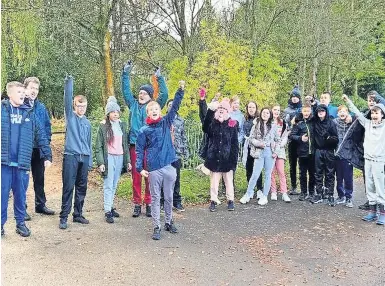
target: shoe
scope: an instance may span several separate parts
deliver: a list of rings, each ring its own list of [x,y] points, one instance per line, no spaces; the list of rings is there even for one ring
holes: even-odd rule
[[[328,205],[334,207],[336,204],[333,196],[329,196],[327,202],[328,200]]]
[[[258,190],[256,194],[257,198],[258,201],[263,195],[263,194],[262,190]]]
[[[120,217],[120,215],[118,212],[117,213],[115,208],[112,208],[111,211],[112,216],[116,218]]]
[[[385,225],[385,212],[384,205],[382,204],[377,205],[379,206],[379,211],[380,215],[379,215],[377,220],[376,223],[378,225]]]
[[[132,216],[135,217],[139,217],[139,216],[141,213],[141,205],[136,205],[135,204],[134,209]]]
[[[145,213],[146,217],[152,217],[151,212],[151,205],[146,205],[146,215]]]
[[[24,221],[31,221],[31,216],[26,212],[25,214]]]
[[[282,200],[287,203],[290,203],[291,201],[291,200],[288,194],[287,193],[283,193],[282,196]]]
[[[67,219],[63,218],[60,218],[59,227],[59,229],[67,229],[68,225],[67,224]]]
[[[174,205],[174,209],[179,212],[184,212],[185,210],[182,204],[180,203],[182,202],[179,202]]]
[[[230,211],[234,211],[235,210],[234,205],[234,201],[230,200],[229,199],[228,204],[227,210]]]
[[[154,231],[152,237],[153,240],[159,240],[161,239],[160,232],[161,231],[159,227],[155,227],[157,228],[154,228]]]
[[[88,220],[82,216],[76,216],[78,217],[73,217],[73,222],[75,222],[83,224],[89,224],[89,220]]]
[[[305,200],[310,201],[314,198],[314,194],[310,194],[306,196],[305,199]]]
[[[243,204],[245,204],[249,202],[251,198],[249,196],[247,192],[246,192],[242,198],[240,199],[240,203]]]
[[[26,227],[25,223],[21,223],[16,226],[16,234],[17,232],[20,236],[25,237],[29,237],[31,233],[27,226]]]
[[[46,215],[54,215],[55,213],[56,212],[50,209],[45,206],[44,206],[40,208],[35,208],[35,212],[38,213]]]
[[[296,187],[292,187],[290,191],[289,190],[289,195],[300,195],[300,192],[297,191]]]
[[[348,199],[350,198],[346,199],[346,203],[345,206],[349,208],[353,208],[353,204],[352,199]]]
[[[216,205],[218,204],[214,201],[211,201],[210,206],[209,208],[210,212],[216,212],[217,210]]]
[[[369,205],[368,214],[361,219],[368,222],[371,222],[377,219],[377,205]]]
[[[300,200],[298,201],[305,201],[307,196],[306,194],[302,193],[300,194],[298,199]]]
[[[1,236],[4,236],[5,232],[4,228],[5,227],[1,226]]]
[[[268,203],[268,199],[266,195],[265,197],[264,195],[258,200],[258,204],[261,205],[266,205]]]
[[[277,201],[278,200],[277,193],[271,193],[271,201]]]
[[[107,223],[114,223],[114,220],[112,212],[106,212],[105,215],[105,219]]]
[[[337,198],[335,202],[336,204],[337,205],[342,204],[346,204],[346,198],[344,197],[340,198]]]
[[[369,201],[368,201],[363,204],[359,206],[359,209],[364,210],[369,210],[370,209],[369,205]]]
[[[314,196],[310,201],[312,204],[318,204],[323,202],[322,196],[318,194]]]
[[[173,222],[172,220],[170,224],[166,223],[164,227],[165,231],[169,231],[171,233],[178,233],[178,231]]]

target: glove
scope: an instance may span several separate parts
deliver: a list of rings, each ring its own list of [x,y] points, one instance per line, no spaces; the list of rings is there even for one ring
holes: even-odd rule
[[[201,100],[202,100],[206,98],[206,90],[203,88],[201,88],[199,92]]]
[[[155,76],[157,77],[161,76],[161,72],[160,67],[161,66],[156,67],[155,72]]]
[[[132,63],[130,59],[124,66],[123,68],[124,72],[130,73],[132,69]]]

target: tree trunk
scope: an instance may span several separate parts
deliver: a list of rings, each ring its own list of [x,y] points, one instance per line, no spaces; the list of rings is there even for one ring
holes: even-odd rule
[[[113,75],[111,61],[111,53],[110,49],[111,41],[111,35],[109,31],[107,31],[105,35],[103,50],[104,66],[106,84],[105,87],[105,92],[104,103],[106,103],[108,97],[111,96],[115,96],[114,90],[113,79]]]

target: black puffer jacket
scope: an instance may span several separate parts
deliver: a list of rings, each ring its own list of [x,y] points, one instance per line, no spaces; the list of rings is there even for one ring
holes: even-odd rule
[[[303,119],[302,114],[299,114],[296,119],[297,123],[293,126],[290,136],[289,134],[289,139],[297,143],[297,155],[300,157],[306,157],[310,154],[314,154],[314,120],[313,116],[308,119]],[[302,141],[302,136],[307,134],[309,139],[306,143]]]
[[[204,166],[213,172],[228,172],[236,169],[239,149],[238,138],[238,124],[236,120],[229,119],[222,122],[222,123],[215,119],[214,116],[215,112],[209,109],[207,112],[203,126],[203,131],[208,135],[207,147],[207,151]]]
[[[326,106],[321,104],[317,108],[314,118],[314,145],[315,149],[326,150],[335,150],[338,145],[338,136],[336,123],[330,117]],[[326,118],[322,121],[320,120],[317,113],[318,109],[326,109]]]
[[[248,137],[250,136],[250,132],[254,124],[253,122],[255,118],[256,117],[250,117],[249,119],[245,119],[244,124],[243,122],[243,127],[244,135]]]

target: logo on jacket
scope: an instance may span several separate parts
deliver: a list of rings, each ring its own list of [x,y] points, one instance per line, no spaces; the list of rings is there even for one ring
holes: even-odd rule
[[[22,115],[18,114],[11,114],[11,124],[21,124],[22,119]]]

